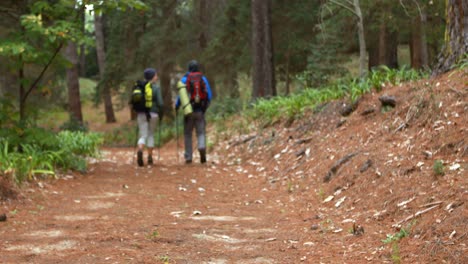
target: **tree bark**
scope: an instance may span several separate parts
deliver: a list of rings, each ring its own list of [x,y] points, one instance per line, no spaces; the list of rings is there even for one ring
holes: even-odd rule
[[[85,45],[81,45],[80,50],[80,64],[79,62],[80,68],[80,75],[81,77],[85,77],[86,75],[86,58]]]
[[[125,56],[127,64],[126,69],[130,72],[136,63],[135,61],[137,56],[138,45],[140,40],[141,36],[143,36],[143,26],[146,22],[144,18],[136,22],[132,19],[132,16],[125,16],[125,37],[126,41],[125,46]],[[130,120],[136,120],[137,115],[135,111],[130,107],[128,107],[130,114]],[[130,91],[128,93],[129,95],[133,91],[133,81],[129,86]]]
[[[360,66],[360,76],[361,78],[365,77],[366,73],[366,45],[364,31],[364,23],[359,0],[354,0],[354,7],[356,15],[358,19],[358,34],[360,53],[360,60],[359,58]]]
[[[398,42],[397,38],[398,34],[395,32],[391,32],[387,26],[385,22],[380,25],[379,40],[379,51],[378,49],[379,54],[378,61],[379,65],[385,65],[391,68],[398,68],[397,52]]]
[[[366,74],[366,46],[365,37],[364,24],[364,20],[361,9],[359,0],[353,0],[353,3],[349,0],[348,3],[336,1],[334,0],[330,0],[330,2],[353,13],[357,18],[358,35],[359,45],[360,56],[359,60],[360,68],[359,67],[360,73],[360,77],[363,78]],[[353,5],[351,6],[348,5]]]
[[[454,64],[458,63],[468,52],[468,1],[460,0],[447,0],[447,4],[446,9],[447,17],[446,19],[447,23],[445,35],[445,43],[438,57],[438,61],[432,73],[433,76],[441,74],[450,70]]]
[[[104,80],[104,75],[106,67],[105,59],[104,32],[103,27],[102,16],[101,16],[95,12],[94,21],[95,25],[96,47],[100,77],[100,79],[102,86],[102,94],[104,102],[105,113],[106,119],[106,123],[112,123],[117,121],[114,114],[110,84]]]
[[[286,54],[286,66],[285,75],[286,79],[285,84],[285,94],[288,95],[290,94],[290,70],[289,72],[290,64],[290,56],[291,52],[290,47],[288,42],[288,48]]]
[[[202,52],[205,48],[206,49],[208,41],[207,32],[209,24],[209,12],[207,3],[208,5],[208,0],[199,0],[198,3],[199,4],[198,9],[198,13],[199,21],[201,28],[199,35],[199,47]]]
[[[380,64],[382,64],[386,65],[390,68],[391,68],[395,69],[399,67],[398,56],[398,46],[399,42],[398,37],[398,32],[396,31],[389,31],[388,33],[387,46],[386,53],[386,57],[385,61]]]
[[[172,39],[164,39],[161,46],[162,50],[160,51],[163,55],[158,58],[159,76],[161,92],[163,98],[164,108],[164,112],[165,116],[169,117],[173,117],[174,112],[173,109],[174,105],[172,101],[171,86],[171,75],[174,69],[174,61],[170,54],[172,54],[173,50],[174,43]],[[170,1],[163,1],[161,10],[162,12],[162,17],[170,17],[172,16],[171,20],[164,21],[161,25],[163,29],[162,34],[170,36],[172,33],[177,31],[177,27],[180,23],[178,16],[173,16],[174,11],[177,7],[177,0],[172,0]]]
[[[161,92],[163,99],[164,107],[164,111],[168,116],[172,114],[173,110],[172,96],[171,91],[171,76],[170,74],[174,66],[172,62],[166,62],[162,65],[161,70],[159,76],[160,78]]]
[[[369,54],[368,63],[368,70],[370,71],[375,67],[379,65],[378,54],[378,50],[377,46],[378,42],[375,40],[375,36],[373,39],[374,41],[371,40],[369,49],[368,50],[368,56]]]
[[[83,77],[86,75],[86,51],[85,44],[82,44],[80,47],[80,61],[79,66],[80,72],[80,76]],[[82,27],[83,33],[85,36],[86,32],[86,15],[85,6],[84,4],[81,13]]]
[[[79,83],[78,79],[79,77],[78,60],[77,47],[75,43],[70,41],[66,48],[65,55],[67,59],[71,63],[71,67],[67,68],[66,72],[66,76],[68,89],[68,99],[70,118],[72,120],[74,120],[80,123],[83,123],[83,119],[81,105]]]
[[[271,4],[271,0],[252,0],[251,4],[252,24],[252,40],[253,62],[253,98],[275,96],[276,92],[274,72],[273,51],[272,34],[270,12]]]
[[[377,43],[377,46],[373,46],[369,48],[369,70],[380,65],[384,65],[390,68],[398,68],[398,59],[397,55],[398,43],[398,32],[390,31],[385,21],[382,21],[379,28],[378,38],[376,39]]]
[[[428,53],[426,37],[426,30],[425,32],[426,22],[427,18],[425,13],[423,13],[412,19],[410,47],[411,67],[417,69],[424,68],[428,66]]]
[[[218,3],[217,0],[198,0],[198,17],[201,29],[199,35],[199,42],[198,40],[199,45],[200,53],[203,53],[206,49],[210,40],[210,28],[212,21],[212,15],[213,11]],[[215,78],[211,78],[207,77],[214,71],[210,71],[213,66],[208,63],[203,63],[202,68],[204,74],[209,80],[213,98],[217,97],[217,91],[216,87]]]
[[[19,104],[20,120],[24,120],[26,118],[25,109],[26,105],[25,104],[25,98],[24,100],[22,99],[26,97],[25,96],[25,88],[22,80],[24,79],[24,63],[21,63],[21,65],[18,71],[19,83]],[[21,57],[19,61],[23,61]]]

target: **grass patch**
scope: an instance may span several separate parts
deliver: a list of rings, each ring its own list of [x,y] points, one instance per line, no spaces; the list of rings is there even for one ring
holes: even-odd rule
[[[301,117],[306,110],[312,110],[319,105],[334,100],[342,98],[347,98],[352,102],[356,100],[361,96],[374,90],[379,91],[390,85],[397,85],[405,81],[417,80],[428,75],[426,73],[404,67],[401,69],[391,69],[387,67],[380,67],[370,73],[369,77],[365,79],[339,79],[328,85],[318,88],[309,88],[289,96],[278,96],[271,99],[258,99],[251,109],[246,111],[247,116],[252,120],[261,120],[261,125],[265,127],[280,121],[297,119]]]
[[[433,172],[435,176],[441,176],[445,175],[445,168],[442,161],[440,160],[435,160],[433,166]]]
[[[400,249],[399,245],[399,241],[404,238],[409,236],[410,232],[411,224],[406,227],[408,228],[401,228],[400,231],[394,234],[387,234],[387,238],[381,241],[385,244],[391,244],[392,250],[391,256],[393,263],[397,264],[401,263]]]
[[[79,78],[80,94],[80,98],[85,101],[93,101],[95,94],[97,83],[96,81],[90,79],[84,78]]]
[[[40,128],[33,127],[25,129],[18,139],[16,134],[11,136],[5,135],[0,138],[0,174],[13,180],[15,183],[20,184],[27,180],[32,180],[40,176],[42,177],[55,176],[58,170],[65,171],[69,169],[85,172],[87,167],[86,157],[97,157],[99,154],[99,149],[102,143],[101,135],[94,133],[90,133],[63,131],[57,134]]]
[[[38,126],[50,129],[56,129],[69,120],[69,113],[64,110],[59,108],[54,108],[56,109],[41,111],[41,114],[39,114],[39,119],[37,120],[37,124]]]

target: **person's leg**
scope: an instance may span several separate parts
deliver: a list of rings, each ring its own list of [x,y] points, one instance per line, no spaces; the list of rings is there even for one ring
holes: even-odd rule
[[[143,151],[146,141],[148,134],[148,123],[146,119],[146,115],[143,113],[139,113],[137,117],[137,119],[139,130],[138,148],[137,157],[137,162],[139,166],[143,166]]]
[[[201,112],[197,112],[195,116],[195,120],[196,132],[197,138],[198,150],[200,154],[200,162],[205,164],[206,160],[206,123],[204,115],[205,114]]]
[[[192,160],[192,134],[194,123],[193,117],[194,113],[191,114],[186,116],[184,116],[184,138],[185,150],[184,157],[186,161],[186,163],[190,163]]]
[[[151,118],[148,127],[148,138],[147,142],[148,152],[148,164],[152,165],[153,164],[153,160],[152,155],[155,141],[154,139],[154,135],[157,125],[158,118],[157,114],[153,113],[151,113]]]

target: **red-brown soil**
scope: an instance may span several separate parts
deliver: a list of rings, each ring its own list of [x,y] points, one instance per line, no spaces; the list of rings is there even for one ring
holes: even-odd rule
[[[104,149],[103,158],[90,165],[87,175],[71,174],[58,180],[30,184],[20,190],[22,199],[3,201],[0,213],[7,213],[7,221],[0,223],[0,263],[331,263],[462,263],[468,263],[468,213],[466,208],[467,194],[468,118],[467,111],[468,75],[466,70],[450,73],[436,79],[418,81],[384,89],[379,93],[365,95],[354,112],[344,119],[338,113],[343,103],[335,102],[323,106],[318,113],[306,113],[302,119],[290,124],[281,124],[244,133],[255,137],[242,142],[246,136],[231,137],[236,131],[210,131],[211,142],[218,140],[209,156],[209,165],[184,165],[181,157],[178,161],[174,142],[161,148],[160,160],[152,167],[139,168],[132,164],[133,149]],[[396,96],[397,106],[389,112],[381,111],[378,97],[384,94]],[[407,230],[407,236],[389,243],[383,243],[389,233],[393,238]],[[433,164],[440,160],[443,164],[443,175],[437,175]],[[375,109],[370,114],[362,115],[367,109]]]

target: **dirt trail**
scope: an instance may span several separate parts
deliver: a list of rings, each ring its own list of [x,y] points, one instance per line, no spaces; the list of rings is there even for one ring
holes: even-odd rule
[[[209,154],[209,165],[183,164],[183,159],[177,160],[175,143],[162,147],[161,160],[152,167],[139,168],[132,164],[133,149],[106,149],[102,159],[92,165],[87,175],[66,176],[54,182],[35,182],[23,189],[25,198],[1,204],[0,214],[7,213],[7,222],[0,222],[0,263],[204,263],[208,264],[243,263],[468,263],[468,211],[466,205],[468,190],[467,99],[467,73],[460,71],[434,79],[407,83],[363,96],[357,109],[347,119],[339,115],[343,102],[332,102],[322,107],[318,113],[308,113],[292,124],[283,123],[260,129],[252,129],[250,134],[242,135],[241,125],[220,133],[209,133],[217,144]],[[400,100],[392,112],[379,109],[379,98],[383,93],[393,95]],[[439,174],[435,164],[442,164]]]
[[[254,182],[253,167],[220,165],[214,156],[209,165],[180,165],[175,156],[175,149],[164,149],[159,162],[153,167],[138,168],[131,164],[132,149],[107,149],[102,160],[92,166],[90,173],[83,176],[68,176],[53,183],[41,183],[42,188],[32,188],[27,191],[29,199],[18,205],[5,205],[3,209],[8,210],[8,221],[0,223],[0,263],[205,263],[296,263],[309,257],[304,252],[298,251],[296,247],[305,247],[308,251],[313,243],[304,244],[290,229],[294,221],[287,221],[284,211],[271,195]],[[250,185],[245,183],[251,178]]]
[[[392,251],[381,242],[387,233],[393,233],[391,225],[395,220],[391,218],[385,221],[373,220],[366,215],[373,215],[375,211],[355,208],[359,203],[341,210],[337,209],[336,201],[327,204],[315,189],[320,179],[308,178],[294,186],[294,192],[288,192],[288,181],[263,173],[269,169],[268,164],[247,161],[239,165],[223,164],[215,153],[211,153],[209,165],[196,164],[186,165],[176,159],[175,146],[166,146],[162,149],[160,161],[154,166],[139,168],[132,164],[133,149],[108,149],[103,152],[103,158],[91,165],[90,172],[85,175],[69,175],[53,182],[41,182],[24,190],[26,198],[2,205],[2,210],[8,214],[7,222],[0,222],[0,263],[208,263],[213,264],[240,263],[392,263]],[[419,240],[405,240],[400,246],[405,249],[400,258],[416,263],[428,263],[424,260],[419,260],[421,252],[417,251]],[[352,219],[365,226],[365,234],[354,235],[349,232],[353,224]],[[457,256],[458,261],[448,263],[465,263]],[[466,250],[465,244],[461,244],[461,252]]]

